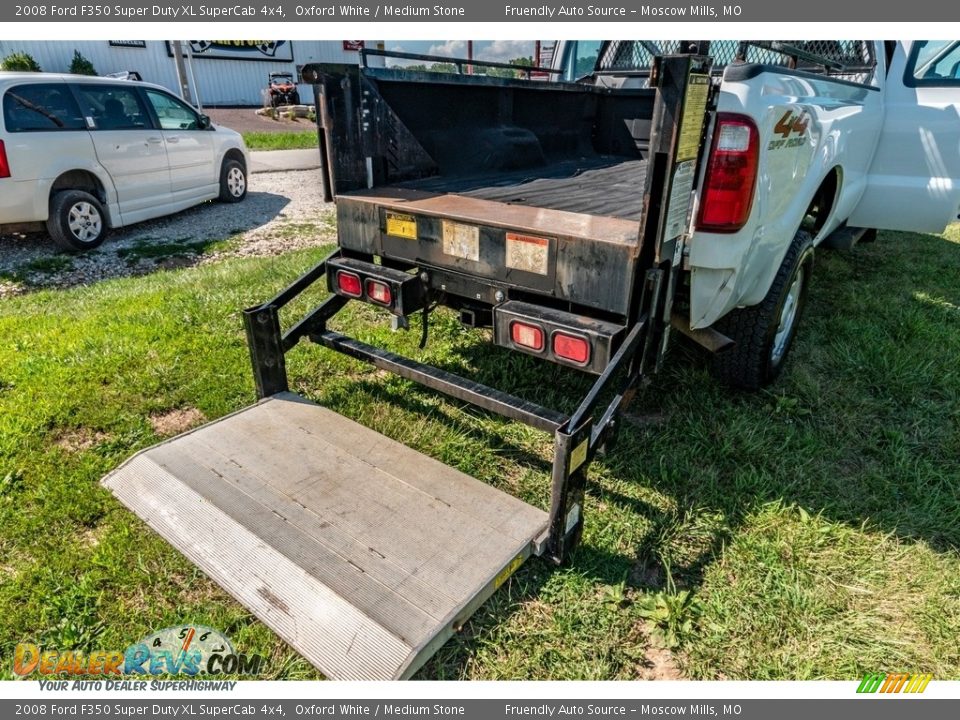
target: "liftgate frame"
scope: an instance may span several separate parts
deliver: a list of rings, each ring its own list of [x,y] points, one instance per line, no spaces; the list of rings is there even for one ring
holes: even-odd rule
[[[337,249],[266,303],[246,309],[243,315],[258,399],[289,391],[284,355],[304,338],[478,407],[553,434],[554,444],[549,522],[545,536],[535,540],[536,553],[558,564],[565,561],[581,539],[586,471],[596,452],[613,441],[619,415],[635,397],[640,377],[659,368],[668,344],[673,301],[682,264],[682,250],[689,223],[690,207],[702,156],[711,106],[710,57],[693,55],[678,55],[656,58],[650,84],[656,89],[650,156],[643,201],[645,210],[640,227],[640,249],[636,271],[635,305],[624,338],[608,364],[574,412],[569,416],[460,376],[372,346],[327,328],[327,324],[350,300],[333,293],[284,333],[278,311],[326,275],[328,263],[341,255]],[[322,106],[322,80],[315,85]],[[325,147],[324,126],[320,125],[321,148]],[[433,289],[424,286],[427,296]]]

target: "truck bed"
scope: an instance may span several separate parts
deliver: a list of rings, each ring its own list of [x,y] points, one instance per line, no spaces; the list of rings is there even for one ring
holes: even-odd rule
[[[399,183],[395,187],[439,193],[451,193],[480,199],[525,206],[637,221],[641,218],[643,202],[643,190],[647,164],[644,159],[609,156],[592,156],[558,162],[542,167],[469,176],[437,176]]]

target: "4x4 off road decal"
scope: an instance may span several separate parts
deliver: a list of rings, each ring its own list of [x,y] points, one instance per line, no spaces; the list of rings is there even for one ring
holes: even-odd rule
[[[796,114],[791,109],[783,114],[774,127],[773,133],[781,138],[771,140],[768,146],[769,150],[793,147],[797,147],[804,144],[807,129],[809,125],[809,117],[803,110]]]

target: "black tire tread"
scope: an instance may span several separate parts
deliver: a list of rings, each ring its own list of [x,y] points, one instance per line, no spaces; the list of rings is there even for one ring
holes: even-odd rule
[[[48,233],[58,247],[69,252],[74,253],[92,249],[101,245],[108,231],[106,212],[99,200],[88,192],[81,190],[60,190],[51,195],[49,215],[46,225]],[[81,245],[64,225],[62,217],[68,206],[80,199],[87,201],[96,206],[100,212],[103,224],[103,229],[98,239],[94,242]]]
[[[769,384],[778,374],[783,362],[776,368],[771,368],[769,361],[771,324],[777,322],[779,305],[787,284],[793,276],[794,270],[812,244],[812,237],[808,232],[800,230],[795,236],[767,294],[759,304],[731,311],[714,325],[717,330],[736,342],[734,347],[713,357],[713,371],[716,377],[725,384],[744,390],[755,391]]]

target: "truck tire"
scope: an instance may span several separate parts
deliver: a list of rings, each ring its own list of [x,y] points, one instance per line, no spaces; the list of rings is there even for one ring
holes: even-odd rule
[[[49,234],[56,244],[63,249],[71,252],[84,251],[98,247],[105,239],[108,229],[107,217],[102,205],[98,199],[89,193],[81,190],[62,190],[54,193],[51,198],[49,215],[46,225]]]
[[[733,387],[754,391],[769,385],[779,374],[793,343],[805,304],[813,263],[814,251],[811,234],[800,230],[794,238],[769,291],[762,301],[754,306],[735,309],[715,323],[716,329],[734,340],[735,346],[714,356],[712,369],[719,380]]]
[[[242,201],[245,197],[247,192],[247,174],[244,165],[235,159],[226,159],[222,165],[220,179],[220,191],[219,198],[221,202],[234,203]]]

